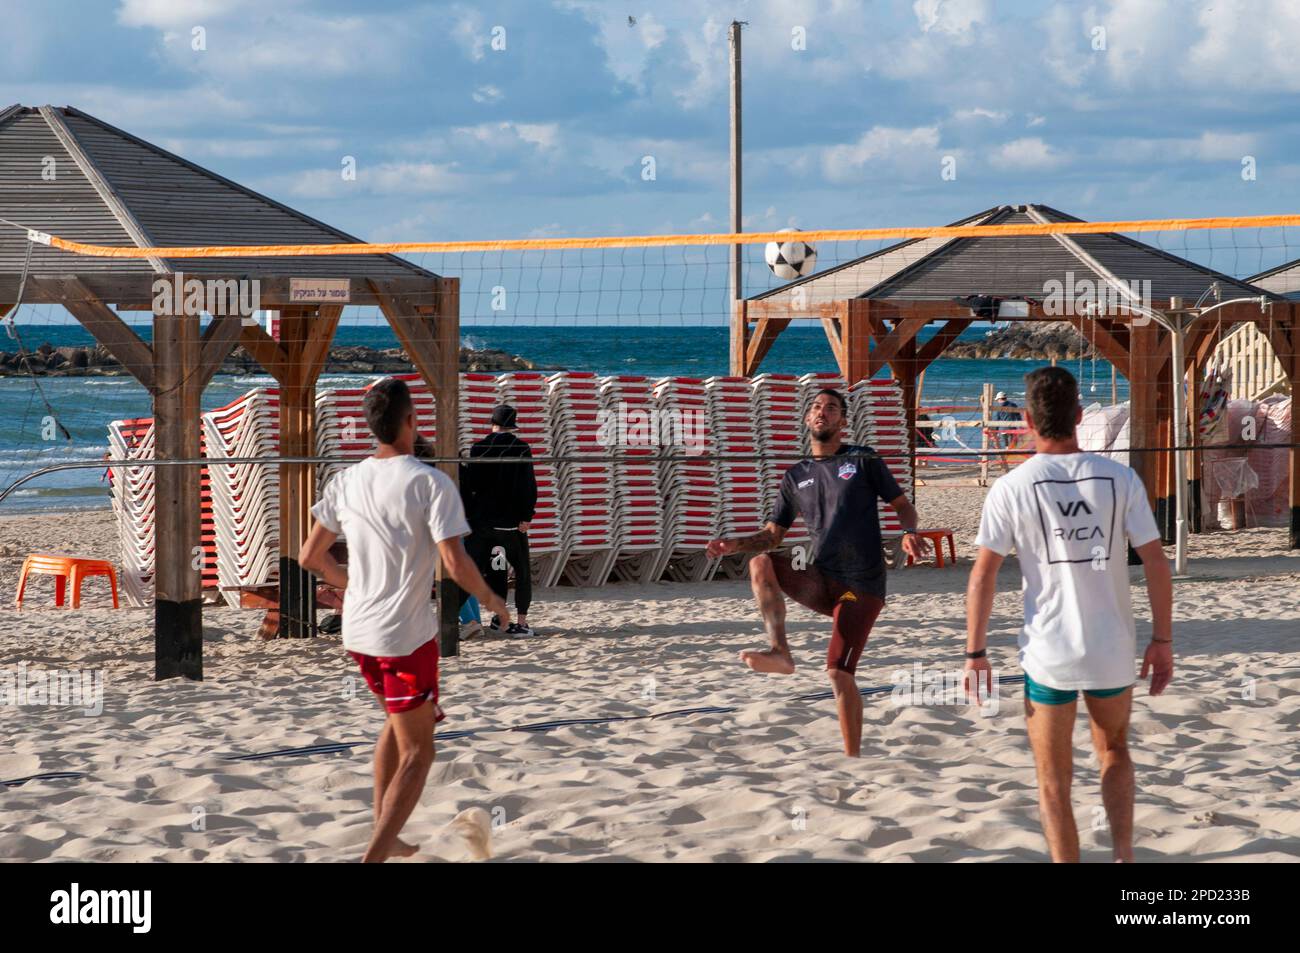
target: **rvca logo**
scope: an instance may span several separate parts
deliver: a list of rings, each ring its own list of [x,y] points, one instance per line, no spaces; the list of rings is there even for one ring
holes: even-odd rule
[[[802,489],[813,484],[815,482],[815,478],[809,478],[798,483],[797,486],[798,489]]]
[[[1036,481],[1033,485],[1037,506],[1038,522],[1042,532],[1043,554],[1047,563],[1078,563],[1091,562],[1095,556],[1094,550],[1101,546],[1108,560],[1116,531],[1117,508],[1113,477],[1095,476],[1063,480],[1051,479]]]

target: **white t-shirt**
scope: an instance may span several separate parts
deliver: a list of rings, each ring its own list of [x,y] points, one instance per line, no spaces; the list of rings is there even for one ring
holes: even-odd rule
[[[348,579],[342,630],[343,646],[350,651],[375,656],[406,656],[437,635],[436,617],[430,601],[437,563],[437,542],[470,533],[457,487],[446,475],[406,454],[382,459],[370,457],[343,471],[326,486],[321,498],[311,510],[314,516],[328,531],[345,536],[348,547]]]
[[[1025,625],[1018,641],[1022,668],[1037,682],[1059,690],[1120,688],[1135,682],[1136,631],[1132,612],[1126,541],[1136,548],[1160,537],[1142,481],[1132,469],[1097,454],[1081,452],[1069,454],[1037,454],[995,482],[985,501],[976,544],[1004,556],[1016,548],[1023,577]]]

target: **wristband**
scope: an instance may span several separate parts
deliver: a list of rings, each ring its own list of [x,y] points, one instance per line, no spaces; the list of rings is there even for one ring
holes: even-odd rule
[[[1153,637],[1151,640],[1152,642],[1162,644],[1172,644],[1172,638],[1163,640],[1157,639]]]
[[[965,655],[966,659],[970,660],[974,660],[986,657],[987,649],[981,649],[976,652],[966,652]]]

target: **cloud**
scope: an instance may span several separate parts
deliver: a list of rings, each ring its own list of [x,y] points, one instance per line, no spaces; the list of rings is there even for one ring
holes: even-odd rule
[[[1007,142],[993,152],[989,157],[990,164],[998,168],[1014,170],[1041,170],[1055,168],[1065,161],[1063,156],[1038,137],[1026,137]]]
[[[938,169],[940,136],[937,127],[929,126],[910,129],[890,128],[876,126],[864,133],[854,143],[834,146],[825,150],[822,157],[823,171],[828,181],[844,184],[860,181],[864,178],[878,176],[886,167],[893,171],[914,169],[918,162],[932,163],[934,170]]]

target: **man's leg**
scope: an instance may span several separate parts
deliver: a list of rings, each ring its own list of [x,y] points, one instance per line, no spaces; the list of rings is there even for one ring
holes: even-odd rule
[[[506,535],[510,537],[507,552],[508,561],[514,570],[516,583],[515,590],[515,602],[517,621],[522,626],[526,626],[528,611],[531,605],[532,585],[528,541],[526,534],[517,531]]]
[[[362,862],[382,862],[395,854],[398,836],[421,796],[429,770],[434,760],[435,704],[427,700],[414,709],[406,712],[389,713],[385,731],[391,730],[396,750],[396,762],[389,782],[385,786],[382,800],[376,806],[376,828]],[[376,791],[380,787],[376,778]]]
[[[1109,697],[1096,697],[1085,694],[1085,702],[1090,718],[1093,743],[1100,765],[1102,799],[1111,830],[1113,856],[1116,862],[1133,863],[1133,823],[1135,788],[1134,770],[1127,743],[1132,694],[1131,688]]]
[[[863,717],[863,701],[853,673],[833,669],[827,672],[834,692],[845,754],[850,757],[860,757],[860,751]]]
[[[842,591],[838,596],[833,612],[832,640],[828,649],[827,670],[835,696],[845,755],[852,757],[860,756],[863,715],[863,701],[855,679],[856,668],[875,620],[883,606],[883,601],[871,595]]]
[[[776,561],[785,559],[762,553],[753,556],[749,562],[749,571],[752,589],[762,616],[770,644],[767,650],[744,650],[739,654],[743,662],[755,671],[768,673],[791,674],[795,669],[786,636],[785,623],[786,613],[784,597],[777,574]]]
[[[1072,777],[1072,733],[1077,710],[1077,699],[1061,704],[1046,704],[1031,700],[1027,695],[1025,702],[1027,731],[1036,765],[1041,819],[1053,862],[1079,862],[1078,837],[1070,799],[1070,789]]]
[[[392,730],[391,716],[386,720],[375,749],[374,767],[375,783],[374,787],[375,827],[379,827],[386,792],[398,768],[398,747]],[[417,847],[399,839],[396,840],[390,856],[410,856],[417,852]]]

